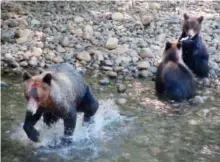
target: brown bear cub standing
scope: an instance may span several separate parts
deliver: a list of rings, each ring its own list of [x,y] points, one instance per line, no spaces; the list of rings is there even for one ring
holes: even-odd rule
[[[184,14],[184,21],[182,29],[182,34],[179,39],[182,43],[183,59],[185,63],[197,76],[201,78],[208,77],[209,69],[209,64],[208,66],[209,59],[209,55],[207,49],[207,48],[200,34],[203,18],[202,16],[197,18],[195,17],[190,17],[186,14]]]
[[[163,56],[162,60],[159,65],[158,68],[156,76],[156,89],[157,95],[165,97],[169,99],[177,101],[181,101],[193,97],[195,94],[195,82],[192,73],[184,63],[182,59],[181,43],[177,41],[175,42],[167,42],[165,46],[165,48],[163,52]]]
[[[69,64],[63,63],[51,67],[46,71],[39,75],[31,76],[26,71],[23,75],[24,85],[24,94],[27,100],[27,108],[26,115],[23,127],[27,135],[32,141],[37,142],[39,139],[39,133],[34,127],[38,120],[43,116],[43,121],[49,126],[61,118],[64,122],[64,134],[66,138],[73,135],[76,123],[77,112],[84,112],[84,121],[86,122],[90,121],[91,117],[95,114],[99,106],[99,104],[81,75]]]

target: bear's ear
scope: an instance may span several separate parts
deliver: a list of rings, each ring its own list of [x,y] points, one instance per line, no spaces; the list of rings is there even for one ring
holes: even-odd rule
[[[180,49],[182,45],[181,42],[178,42],[177,44],[177,48]]]
[[[184,16],[184,20],[188,20],[189,18],[189,17],[185,12]]]
[[[31,75],[27,72],[25,71],[22,76],[23,76],[23,81],[29,80],[31,77]]]
[[[197,18],[198,22],[201,23],[202,23],[203,19],[203,16],[201,16]]]
[[[43,78],[43,82],[47,83],[49,86],[51,84],[52,76],[50,73],[47,73]]]
[[[172,43],[170,42],[166,42],[165,49],[166,50],[170,49],[172,47]]]

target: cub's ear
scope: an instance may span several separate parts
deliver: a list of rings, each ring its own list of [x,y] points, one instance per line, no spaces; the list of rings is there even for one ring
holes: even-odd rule
[[[179,50],[182,46],[182,43],[180,42],[177,43],[177,47]]]
[[[29,80],[31,77],[31,75],[27,72],[26,71],[22,73],[24,74],[22,75],[23,77],[23,81]]]
[[[47,73],[43,78],[43,82],[44,82],[49,85],[51,85],[52,75],[49,73]]]
[[[201,16],[197,18],[198,22],[201,23],[202,23],[203,19],[203,16]]]
[[[189,17],[185,12],[184,14],[184,20],[188,20],[189,18]]]
[[[170,49],[172,47],[172,43],[170,42],[166,42],[165,49],[166,50]]]

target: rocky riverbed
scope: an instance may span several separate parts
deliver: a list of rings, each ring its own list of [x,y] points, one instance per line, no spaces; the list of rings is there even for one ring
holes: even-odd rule
[[[203,22],[202,34],[207,44],[210,55],[210,78],[220,78],[220,2],[216,1],[210,2],[155,2],[145,1],[109,2],[105,1],[73,2],[41,2],[33,1],[31,2],[3,2],[1,6],[2,11],[1,22],[1,40],[2,44],[1,53],[1,68],[9,68],[18,71],[31,67],[41,70],[52,64],[64,62],[68,62],[72,64],[79,70],[84,72],[87,70],[93,71],[94,76],[99,76],[129,80],[139,77],[146,78],[152,78],[156,72],[158,63],[161,57],[161,52],[166,41],[177,39],[181,33],[181,24],[183,13],[198,15],[204,15],[205,19]],[[106,84],[105,77],[103,83]]]

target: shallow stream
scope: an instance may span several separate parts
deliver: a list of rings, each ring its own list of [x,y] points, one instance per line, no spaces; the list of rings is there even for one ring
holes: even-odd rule
[[[220,94],[218,90],[207,88],[201,89],[197,91],[208,97],[203,104],[197,106],[186,102],[182,104],[179,108],[171,108],[171,105],[176,106],[167,102],[158,100],[154,93],[154,81],[141,80],[129,81],[125,82],[127,89],[125,94],[119,94],[115,85],[115,81],[111,79],[111,84],[108,86],[99,85],[99,80],[87,76],[87,81],[100,101],[100,108],[95,117],[95,123],[88,126],[82,126],[82,115],[78,114],[77,124],[74,135],[74,141],[73,145],[67,147],[57,148],[58,138],[62,135],[63,131],[62,120],[51,128],[46,127],[40,120],[36,127],[40,130],[41,138],[41,142],[37,144],[31,142],[26,136],[22,128],[25,112],[25,101],[23,96],[21,87],[22,79],[20,75],[8,73],[2,75],[2,80],[8,83],[10,87],[1,89],[1,125],[2,131],[1,152],[2,162],[43,162],[50,161],[57,162],[68,161],[83,162],[87,161],[104,162],[165,162],[195,162],[220,162]],[[126,103],[119,102],[126,99]]]

